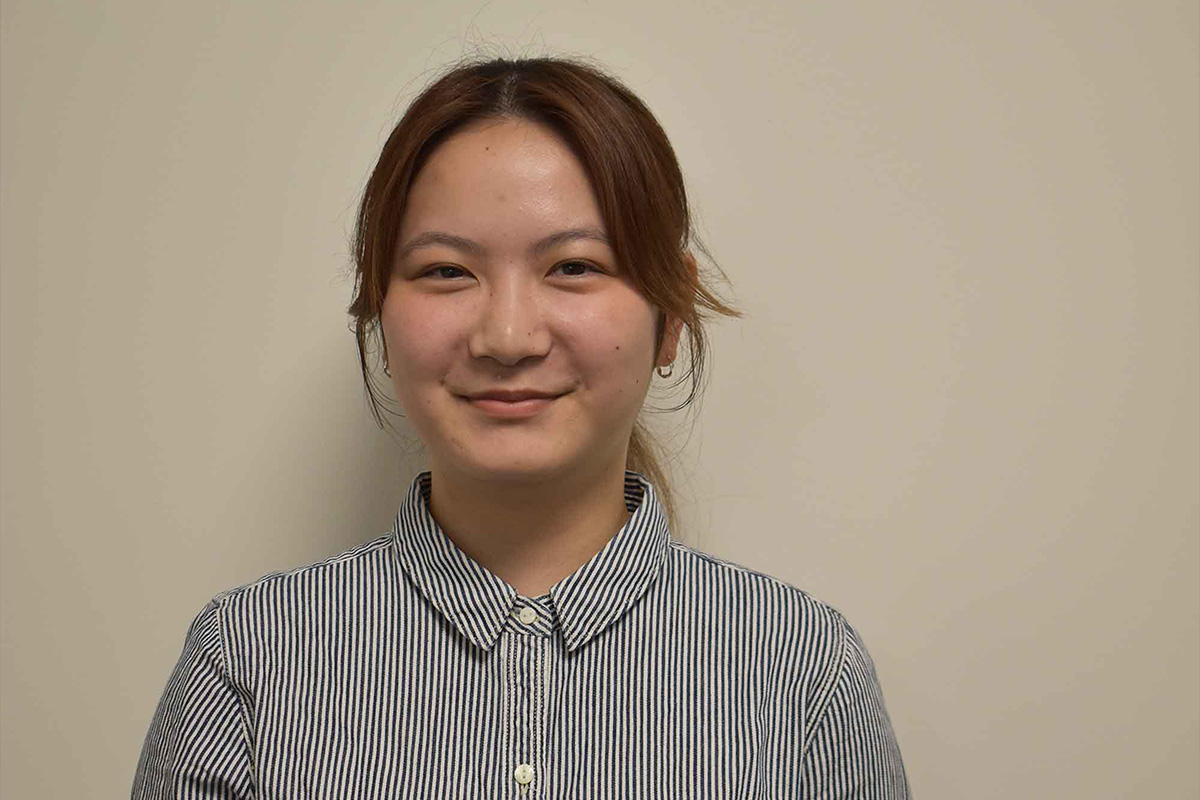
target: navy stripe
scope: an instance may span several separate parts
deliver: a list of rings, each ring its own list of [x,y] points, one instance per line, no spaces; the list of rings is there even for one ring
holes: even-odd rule
[[[133,799],[186,798],[907,798],[908,784],[873,664],[860,638],[839,613],[784,582],[688,547],[672,538],[652,485],[638,473],[626,472],[625,499],[631,518],[597,555],[538,598],[525,597],[463,553],[440,529],[428,511],[430,473],[415,478],[388,534],[327,560],[219,594],[197,615],[150,726],[134,778]]]

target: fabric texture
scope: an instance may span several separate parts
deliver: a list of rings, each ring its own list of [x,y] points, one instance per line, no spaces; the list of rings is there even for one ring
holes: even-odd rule
[[[461,552],[429,514],[430,473],[416,477],[388,534],[335,557],[219,594],[196,616],[150,726],[134,778],[133,800],[212,798],[548,798],[908,798],[907,780],[871,658],[857,633],[838,612],[780,580],[695,550],[673,539],[652,485],[639,473],[626,472],[625,500],[632,517],[599,553],[540,597],[528,598]]]

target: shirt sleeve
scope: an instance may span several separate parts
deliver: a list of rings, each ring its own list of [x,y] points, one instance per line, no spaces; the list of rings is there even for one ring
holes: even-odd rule
[[[908,784],[899,749],[884,703],[874,664],[856,631],[843,618],[844,646],[839,676],[806,747],[803,764],[802,797],[809,800],[905,800],[910,797]]]
[[[135,800],[248,800],[254,797],[251,754],[241,699],[227,669],[222,645],[218,600],[213,600],[195,619],[186,636],[182,653],[173,671],[151,722],[136,770],[131,797]]]

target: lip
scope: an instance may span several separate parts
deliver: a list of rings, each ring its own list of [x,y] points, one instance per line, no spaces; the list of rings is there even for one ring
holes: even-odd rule
[[[463,395],[469,399],[494,399],[512,402],[534,398],[554,398],[565,392],[549,392],[530,389],[502,389],[498,388]]]
[[[498,391],[476,396],[462,396],[463,400],[478,410],[491,417],[506,419],[519,419],[532,417],[542,412],[561,396],[519,391]]]

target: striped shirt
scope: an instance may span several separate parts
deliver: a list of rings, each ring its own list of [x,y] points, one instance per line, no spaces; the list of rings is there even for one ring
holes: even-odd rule
[[[860,638],[839,613],[784,582],[692,549],[673,539],[652,485],[640,473],[626,472],[625,500],[632,517],[596,555],[539,597],[526,597],[463,553],[438,526],[429,512],[430,472],[416,477],[388,534],[335,557],[219,594],[196,616],[145,739],[131,794],[135,798],[512,798],[516,800],[589,798],[907,798],[907,779],[871,660]]]

